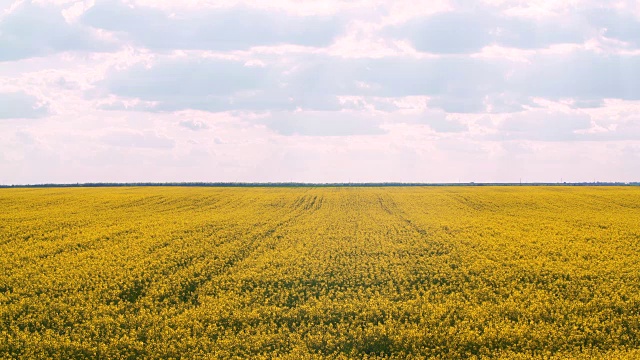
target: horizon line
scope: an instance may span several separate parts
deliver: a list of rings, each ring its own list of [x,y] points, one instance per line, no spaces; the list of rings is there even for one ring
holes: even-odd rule
[[[449,182],[97,182],[75,183],[55,183],[21,184],[0,185],[0,188],[62,188],[85,187],[395,187],[427,187],[450,186],[640,186],[640,182],[609,181],[605,182],[597,181],[592,182],[459,182],[455,183]]]

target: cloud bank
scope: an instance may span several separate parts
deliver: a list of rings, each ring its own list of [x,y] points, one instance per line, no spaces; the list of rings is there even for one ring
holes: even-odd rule
[[[259,1],[237,0],[220,2],[120,0],[0,1],[0,183],[113,181],[416,181],[420,182],[495,181],[638,181],[640,174],[640,88],[640,8],[634,0],[606,3],[585,0],[520,2],[455,0],[427,1]]]

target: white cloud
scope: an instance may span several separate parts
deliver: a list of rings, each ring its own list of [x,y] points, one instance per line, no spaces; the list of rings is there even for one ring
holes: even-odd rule
[[[637,180],[640,143],[640,77],[639,8],[636,1],[597,2],[592,0],[552,1],[457,0],[429,1],[300,0],[158,1],[144,0],[110,1],[72,0],[0,1],[0,182],[167,181],[496,181],[548,181]]]

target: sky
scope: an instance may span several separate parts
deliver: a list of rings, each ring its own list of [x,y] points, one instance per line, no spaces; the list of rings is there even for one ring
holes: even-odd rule
[[[640,181],[640,2],[635,0],[608,1],[586,0],[351,0],[217,0],[83,0],[0,0],[0,184],[111,182],[235,181],[242,182],[507,182]]]

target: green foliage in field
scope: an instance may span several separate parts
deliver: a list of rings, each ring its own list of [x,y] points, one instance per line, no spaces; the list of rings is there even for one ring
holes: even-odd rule
[[[406,188],[178,188],[0,189],[0,357],[9,358],[368,358],[640,358],[640,188],[505,188]]]

